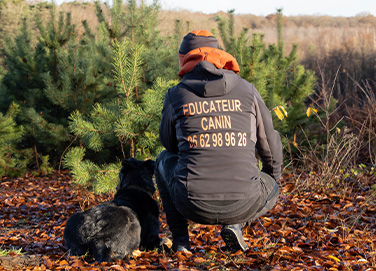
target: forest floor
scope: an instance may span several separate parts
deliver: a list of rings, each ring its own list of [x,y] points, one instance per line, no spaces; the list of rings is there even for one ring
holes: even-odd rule
[[[220,226],[212,226],[190,223],[189,229],[192,248],[192,253],[169,253],[162,251],[141,252],[136,256],[128,260],[119,260],[109,263],[98,263],[88,256],[70,256],[64,247],[63,233],[66,221],[74,213],[91,207],[111,199],[112,195],[96,195],[84,189],[80,189],[71,182],[71,177],[67,172],[55,173],[44,176],[34,176],[29,174],[21,178],[12,178],[4,177],[0,179],[0,270],[376,270],[376,186],[375,174],[360,173],[356,179],[348,178],[338,183],[338,187],[320,188],[305,186],[297,187],[294,175],[284,175],[282,182],[282,193],[278,203],[268,214],[244,228],[244,235],[250,248],[248,251],[232,253],[222,250],[224,243],[220,237]],[[165,217],[162,211],[160,219],[160,237],[170,237]]]

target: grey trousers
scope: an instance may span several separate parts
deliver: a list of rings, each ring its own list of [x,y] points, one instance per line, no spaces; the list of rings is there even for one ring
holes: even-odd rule
[[[237,224],[243,224],[250,222],[267,213],[276,204],[280,192],[279,187],[275,180],[270,176],[262,171],[260,174],[260,181],[261,191],[257,198],[243,200],[219,201],[193,201],[186,198],[182,197],[178,190],[174,176],[174,171],[178,161],[178,155],[169,152],[165,150],[157,157],[155,173],[157,185],[165,212],[166,212],[167,222],[174,237],[187,234],[187,220],[202,224],[209,224],[213,225],[218,224],[222,225]]]

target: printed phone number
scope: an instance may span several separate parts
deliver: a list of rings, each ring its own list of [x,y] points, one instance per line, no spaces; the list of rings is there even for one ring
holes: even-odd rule
[[[247,147],[247,133],[243,132],[237,132],[239,133],[231,132],[227,132],[225,133],[215,133],[211,134],[205,133],[199,135],[188,136],[187,140],[189,143],[190,148],[197,148],[199,145],[201,148],[220,147],[236,147],[234,146],[243,147]]]

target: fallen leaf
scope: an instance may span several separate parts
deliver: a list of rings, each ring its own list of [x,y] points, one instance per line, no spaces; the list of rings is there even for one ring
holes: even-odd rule
[[[332,255],[329,255],[328,258],[332,259],[338,262],[342,261],[338,258]]]
[[[137,249],[132,252],[132,256],[135,258],[139,257],[143,254],[142,253],[139,249]]]

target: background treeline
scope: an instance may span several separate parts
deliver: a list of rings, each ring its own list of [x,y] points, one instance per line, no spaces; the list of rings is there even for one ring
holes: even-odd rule
[[[3,0],[0,4],[0,169],[0,175],[18,175],[28,169],[47,172],[53,169],[69,168],[79,184],[92,186],[98,193],[114,189],[121,160],[130,156],[142,159],[149,157],[154,158],[162,150],[158,138],[158,127],[164,94],[177,80],[178,65],[177,52],[182,36],[192,29],[204,28],[212,31],[220,41],[221,47],[235,56],[241,67],[241,76],[255,85],[273,114],[275,126],[282,135],[286,156],[286,164],[301,165],[308,171],[318,172],[328,181],[340,171],[356,163],[375,165],[376,134],[375,82],[376,56],[375,17],[365,14],[350,18],[317,17],[313,16],[285,17],[280,9],[270,16],[236,15],[236,11],[209,15],[182,11],[173,12],[160,10],[157,0],[151,6],[135,0],[115,1],[111,7],[100,3],[68,3],[58,6],[43,2],[31,4],[21,0]]]

